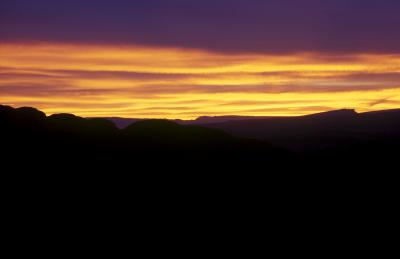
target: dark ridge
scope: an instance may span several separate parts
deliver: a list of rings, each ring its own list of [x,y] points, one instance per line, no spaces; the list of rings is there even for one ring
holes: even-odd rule
[[[194,124],[207,124],[224,122],[229,121],[234,121],[249,120],[260,119],[269,118],[271,117],[266,117],[244,116],[202,116],[200,117],[199,117],[195,120],[191,122]]]
[[[228,116],[201,116],[193,120],[183,120],[177,119],[172,121],[182,125],[203,125],[221,123],[235,121],[241,121],[264,120],[284,118],[294,118],[296,117],[274,116],[240,116],[230,115]],[[324,112],[315,114],[300,116],[295,116],[298,117],[348,117],[357,116],[358,114],[355,110],[351,109],[342,109],[344,110],[339,110]],[[116,124],[118,128],[122,129],[125,128],[131,124],[143,120],[149,120],[147,119],[130,118],[110,117],[103,118],[109,120]]]
[[[327,117],[334,118],[332,117],[345,118],[352,118],[358,115],[358,113],[353,109],[343,109],[341,110],[336,110],[325,112],[308,115],[302,116],[305,117],[311,117],[315,118],[320,117]]]
[[[108,120],[114,123],[119,129],[123,129],[130,125],[131,124],[141,120],[143,119],[128,118],[112,117],[105,117],[101,119],[105,119]],[[95,119],[94,117],[93,119]]]
[[[22,108],[17,108],[15,111],[21,120],[25,120],[24,119],[37,121],[45,119],[46,117],[45,113],[42,112],[34,108],[28,107],[20,107]]]
[[[198,126],[184,126],[172,121],[162,120],[145,120],[134,123],[122,130],[122,134],[128,139],[143,143],[148,143],[157,144],[162,143],[169,146],[177,147],[194,148],[198,147],[205,148],[209,145],[216,145],[212,148],[218,148],[222,144],[234,141],[234,138],[221,130],[211,129]]]
[[[11,161],[15,158],[24,162],[13,165],[32,165],[44,159],[68,168],[79,168],[78,164],[100,168],[106,167],[121,170],[121,167],[144,166],[169,168],[168,163],[188,170],[218,166],[224,168],[248,170],[258,168],[272,172],[276,168],[283,169],[307,165],[308,169],[327,165],[353,167],[370,164],[388,165],[392,161],[397,161],[398,151],[400,144],[400,110],[396,110],[357,114],[354,110],[343,110],[298,117],[274,117],[245,120],[236,120],[218,123],[201,125],[185,125],[178,121],[158,120],[139,120],[120,130],[114,123],[106,119],[93,118],[87,119],[70,114],[57,114],[46,117],[44,113],[36,109],[27,107],[17,109],[7,106],[0,106],[0,134],[4,161]]]
[[[1,106],[0,111],[1,133],[4,149],[10,151],[9,155],[18,152],[31,155],[19,158],[35,160],[44,157],[51,161],[61,163],[68,167],[81,163],[87,164],[91,160],[97,167],[96,161],[113,166],[121,166],[128,162],[139,165],[156,162],[153,165],[160,165],[169,161],[177,161],[181,164],[194,163],[200,163],[199,166],[207,166],[210,162],[228,166],[236,164],[254,163],[258,161],[271,161],[284,153],[291,154],[282,149],[257,140],[250,140],[234,137],[218,129],[189,125],[182,125],[172,121],[164,120],[140,120],[123,129],[118,129],[114,123],[108,120],[96,118],[87,119],[70,114],[56,114],[46,117],[44,113],[32,108],[14,109],[10,107]],[[70,161],[65,164],[64,159]]]
[[[385,110],[375,111],[360,113],[363,115],[381,114],[398,114],[400,111],[400,109],[388,109],[390,110]]]
[[[400,135],[400,110],[393,110],[368,113],[357,113],[353,110],[341,110],[298,117],[289,117],[262,119],[243,121],[233,121],[211,124],[207,124],[206,126],[222,130],[236,137],[264,140],[279,146],[294,150],[301,153],[313,151],[314,152],[322,152],[332,150],[336,148],[344,148],[350,146],[355,146],[354,143],[374,143],[378,142],[383,143],[393,142],[390,149],[391,151]],[[375,154],[377,150],[365,149],[371,151],[371,154]]]

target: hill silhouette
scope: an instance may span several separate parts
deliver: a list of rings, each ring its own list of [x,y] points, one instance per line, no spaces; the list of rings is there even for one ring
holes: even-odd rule
[[[238,116],[190,121],[146,120],[138,120],[123,129],[118,128],[110,119],[92,118],[83,118],[70,114],[58,114],[47,116],[37,109],[26,107],[16,109],[8,106],[0,106],[0,133],[4,157],[11,159],[15,158],[32,163],[45,160],[69,167],[78,167],[81,163],[93,168],[106,166],[113,168],[124,166],[149,166],[154,167],[166,165],[187,169],[213,166],[217,164],[226,168],[249,168],[262,167],[273,172],[277,168],[304,166],[316,167],[328,164],[338,165],[347,163],[355,167],[370,164],[386,164],[392,162],[397,157],[400,140],[400,110],[395,110],[365,113],[359,114],[352,110],[342,110],[297,117],[265,117],[261,118],[245,117],[242,121]],[[213,121],[218,123],[202,123],[206,121]]]
[[[400,137],[400,110],[392,110],[376,112],[358,113],[353,110],[341,110],[296,117],[281,117],[240,121],[228,121],[220,123],[201,124],[204,126],[223,130],[228,133],[238,137],[258,139],[267,141],[279,146],[303,153],[309,151],[319,152],[340,148],[344,149],[357,146],[357,143],[361,145],[385,144],[392,143],[386,146],[390,149],[394,148]],[[371,148],[367,148],[371,154],[376,152]]]
[[[237,163],[260,161],[272,161],[278,157],[282,157],[288,152],[260,141],[234,137],[220,130],[190,125],[181,125],[171,121],[163,120],[140,120],[123,129],[119,129],[110,120],[93,118],[88,119],[69,114],[55,114],[47,117],[44,113],[33,108],[20,108],[16,109],[6,106],[0,106],[0,133],[4,149],[11,158],[15,153],[19,159],[32,162],[45,160],[59,163],[69,167],[84,163],[96,167],[100,164],[107,165],[111,167],[124,164],[139,165],[158,165],[173,162],[178,165],[193,163],[204,166],[208,163],[216,163],[233,165]]]

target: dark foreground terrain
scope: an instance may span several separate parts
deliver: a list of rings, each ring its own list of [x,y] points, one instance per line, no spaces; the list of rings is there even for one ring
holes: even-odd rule
[[[85,119],[69,114],[60,114],[48,116],[33,108],[13,108],[0,105],[1,178],[9,220],[16,220],[21,227],[43,226],[35,222],[51,222],[67,217],[61,221],[66,228],[72,228],[78,224],[92,224],[96,232],[104,222],[97,222],[101,216],[106,223],[111,218],[125,230],[127,222],[135,221],[134,226],[142,226],[141,222],[148,222],[156,228],[177,221],[181,223],[192,220],[194,214],[204,225],[225,223],[230,230],[236,223],[230,221],[235,214],[238,222],[243,221],[242,215],[247,214],[246,224],[257,222],[252,228],[258,229],[261,221],[281,230],[283,225],[292,230],[299,226],[306,227],[298,233],[308,233],[310,224],[324,223],[339,231],[346,224],[350,224],[353,230],[356,223],[363,229],[371,223],[364,217],[373,213],[386,213],[384,223],[394,206],[398,195],[399,125],[399,111],[392,111],[360,115],[344,111],[293,118],[268,118],[207,123],[202,126],[178,124],[174,122],[161,120],[140,120],[120,130],[111,121],[104,119]],[[84,213],[91,216],[82,221]]]
[[[9,162],[14,168],[23,167],[45,167],[51,165],[54,171],[66,168],[104,169],[119,170],[123,168],[129,168],[138,172],[155,169],[168,171],[185,170],[228,170],[235,169],[277,172],[288,169],[328,170],[334,168],[375,168],[386,171],[390,165],[395,165],[398,159],[400,139],[400,110],[388,111],[360,114],[350,110],[337,111],[300,117],[282,118],[246,118],[242,120],[238,117],[221,119],[201,120],[188,123],[159,120],[139,120],[120,130],[114,123],[106,119],[87,119],[68,114],[59,114],[48,116],[36,109],[25,107],[16,109],[6,106],[0,106],[0,133],[3,165]]]
[[[56,164],[54,170],[66,168],[78,169],[84,166],[94,169],[100,168],[112,168],[116,169],[126,167],[136,171],[157,168],[165,170],[178,170],[183,167],[187,170],[193,170],[197,168],[212,166],[216,164],[230,166],[234,166],[245,163],[254,163],[258,161],[272,162],[286,156],[289,152],[260,141],[234,137],[220,130],[197,126],[183,126],[171,121],[163,120],[145,120],[134,123],[123,129],[118,129],[111,121],[104,119],[85,119],[69,114],[57,114],[46,117],[44,113],[36,109],[27,107],[15,109],[7,106],[0,106],[0,128],[3,157],[3,161],[17,160],[14,166],[39,165],[44,166],[49,163]]]

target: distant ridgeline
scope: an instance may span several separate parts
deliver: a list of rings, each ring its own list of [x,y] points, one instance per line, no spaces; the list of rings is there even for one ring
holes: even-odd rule
[[[0,106],[0,132],[3,160],[19,159],[21,165],[52,162],[58,162],[60,166],[70,167],[82,163],[96,167],[107,166],[111,167],[128,166],[132,168],[140,166],[174,168],[190,165],[187,169],[201,167],[206,167],[217,164],[226,167],[237,167],[250,168],[262,165],[266,168],[277,166],[282,168],[297,165],[320,165],[350,163],[354,166],[395,161],[399,156],[398,148],[400,141],[400,110],[394,110],[359,114],[351,110],[344,110],[297,117],[229,117],[204,118],[194,121],[142,120],[133,120],[133,123],[123,128],[119,128],[109,119],[93,118],[87,119],[68,114],[58,114],[47,116],[37,109],[26,107],[15,109],[8,106]]]
[[[36,161],[60,161],[64,164],[69,163],[93,163],[93,165],[106,164],[116,166],[123,164],[127,164],[131,167],[143,165],[156,166],[163,164],[169,164],[173,168],[187,162],[203,165],[208,162],[227,163],[235,164],[241,161],[255,161],[259,160],[268,161],[281,157],[288,152],[261,141],[237,138],[217,129],[188,125],[180,125],[174,122],[166,120],[140,120],[122,129],[118,129],[113,122],[105,119],[87,119],[68,114],[57,114],[46,117],[45,113],[33,108],[25,107],[16,109],[6,106],[0,106],[0,125],[2,148],[11,158],[18,153],[18,158]]]

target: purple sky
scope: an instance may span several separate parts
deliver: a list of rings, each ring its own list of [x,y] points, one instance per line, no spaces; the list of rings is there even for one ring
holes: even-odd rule
[[[145,0],[141,1],[123,0],[70,0],[66,1],[44,0],[0,0],[0,41],[42,41],[88,43],[123,44],[137,44],[182,47],[191,47],[218,51],[278,53],[287,53],[308,51],[361,53],[365,52],[382,53],[400,53],[400,0],[394,0],[213,0]]]

